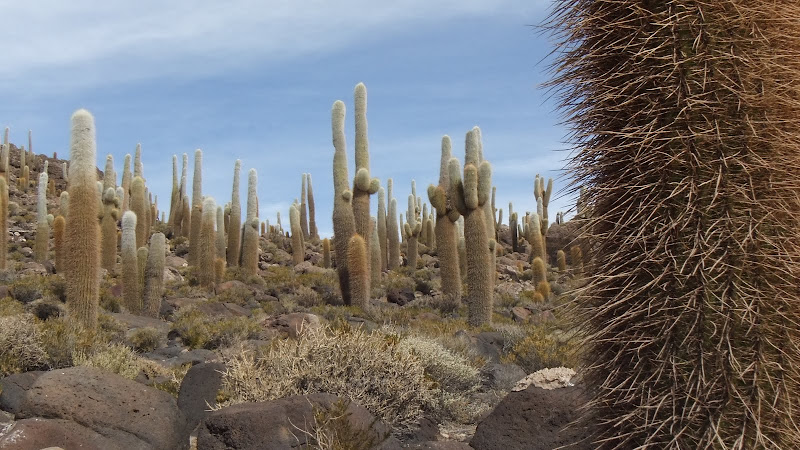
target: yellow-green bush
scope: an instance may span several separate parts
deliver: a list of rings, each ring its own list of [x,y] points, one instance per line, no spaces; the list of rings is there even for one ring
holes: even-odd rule
[[[431,383],[426,379],[424,368],[418,357],[398,350],[395,341],[380,332],[367,333],[360,329],[306,329],[297,339],[277,341],[260,356],[248,351],[234,353],[226,358],[227,371],[223,380],[223,401],[220,407],[243,402],[265,401],[290,395],[324,392],[347,398],[363,406],[397,430],[405,429],[418,421],[424,409],[430,408],[432,401]]]
[[[225,318],[211,317],[192,307],[185,307],[176,312],[173,324],[173,328],[178,334],[186,345],[192,348],[199,348],[214,349],[232,346],[244,340],[251,339],[258,339],[261,335],[261,328],[255,320],[245,317],[237,317]]]
[[[16,315],[0,317],[0,374],[5,375],[39,369],[46,368],[48,360],[43,344],[41,334],[35,324],[35,318],[28,314],[20,314]]]
[[[530,373],[546,368],[558,367],[562,366],[573,368],[578,365],[577,340],[546,326],[540,326],[529,329],[526,337],[516,343],[506,355],[505,359],[518,365]]]
[[[141,353],[151,352],[163,345],[164,337],[160,331],[153,327],[143,327],[132,331],[128,339],[134,350]]]
[[[24,313],[24,305],[20,302],[10,297],[7,297],[0,299],[0,316],[12,316]]]

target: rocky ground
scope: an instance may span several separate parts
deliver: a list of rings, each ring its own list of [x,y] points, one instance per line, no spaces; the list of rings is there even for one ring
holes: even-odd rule
[[[233,268],[227,269],[225,280],[210,291],[197,286],[194,270],[184,260],[189,246],[184,238],[171,238],[165,271],[166,289],[158,319],[130,314],[121,307],[121,278],[118,273],[102,273],[100,332],[90,335],[72,326],[65,317],[63,276],[55,273],[53,261],[33,262],[36,190],[20,191],[11,172],[9,270],[0,274],[0,391],[0,449],[80,448],[85,449],[282,449],[286,448],[549,449],[577,442],[587,433],[578,425],[561,430],[578,418],[583,389],[571,370],[538,371],[559,366],[576,367],[576,340],[561,312],[581,278],[572,270],[548,272],[553,296],[535,304],[527,254],[511,252],[508,227],[501,227],[493,326],[474,329],[467,326],[465,307],[450,311],[439,310],[438,264],[433,250],[421,246],[420,265],[385,274],[367,311],[342,305],[334,270],[321,267],[321,242],[307,240],[305,262],[292,266],[289,239],[277,234],[261,237],[260,276],[248,279]],[[550,252],[567,245],[572,233],[568,225],[553,227],[547,237]],[[50,159],[49,171],[58,192],[65,188],[59,159]],[[58,213],[58,196],[48,198],[50,212]],[[157,224],[154,230],[169,233],[165,224]]]

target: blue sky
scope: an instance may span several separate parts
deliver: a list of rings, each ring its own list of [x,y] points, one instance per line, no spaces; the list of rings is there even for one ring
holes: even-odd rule
[[[551,49],[551,42],[528,25],[540,23],[547,13],[548,0],[396,0],[390,3],[365,0],[313,1],[236,0],[227,2],[196,0],[117,2],[44,0],[4,5],[0,42],[4,42],[0,74],[0,126],[10,126],[12,143],[26,144],[28,128],[33,130],[35,152],[68,155],[70,114],[85,107],[95,115],[98,141],[98,166],[103,167],[106,154],[113,154],[117,171],[121,174],[124,155],[142,143],[145,177],[162,210],[168,210],[172,154],[193,153],[196,148],[204,150],[203,191],[221,203],[229,201],[234,160],[243,159],[242,198],[246,198],[247,169],[258,169],[261,219],[274,220],[277,210],[288,223],[288,207],[300,194],[301,173],[312,173],[320,233],[331,235],[332,182],[331,105],[339,98],[347,104],[346,128],[351,177],[353,173],[353,87],[362,80],[368,88],[368,113],[372,176],[394,179],[398,210],[405,211],[412,178],[424,199],[426,185],[437,182],[441,136],[452,136],[454,155],[463,160],[464,134],[475,124],[482,128],[485,157],[493,164],[499,209],[513,201],[515,211],[536,210],[532,183],[536,172],[556,178],[556,192],[568,182],[559,174],[567,154],[562,143],[565,133],[546,91],[538,86],[548,77],[542,59]],[[554,194],[550,214],[573,207],[573,199]]]

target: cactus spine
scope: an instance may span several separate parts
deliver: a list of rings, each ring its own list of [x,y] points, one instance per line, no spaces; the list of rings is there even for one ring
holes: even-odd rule
[[[99,196],[97,191],[95,126],[93,117],[87,110],[79,110],[73,113],[70,149],[70,168],[68,190],[72,207],[66,219],[66,230],[64,246],[67,259],[64,272],[67,283],[66,296],[69,315],[78,323],[91,330],[96,330],[99,298],[99,237],[98,210]]]
[[[460,304],[462,291],[458,249],[457,244],[457,232],[455,223],[461,215],[454,207],[453,193],[450,187],[449,170],[449,162],[452,156],[452,145],[450,137],[446,135],[442,139],[441,148],[440,173],[438,186],[429,185],[428,190],[428,196],[432,207],[436,212],[436,222],[434,231],[439,260],[443,302],[443,306],[455,308]]]
[[[36,261],[42,263],[46,261],[48,257],[50,228],[47,219],[47,194],[48,176],[46,172],[42,172],[39,176],[39,180],[37,190],[37,225],[34,246],[34,257]]]
[[[9,231],[8,233],[9,199],[8,184],[5,177],[0,177],[0,271],[6,270],[7,266],[8,241]]]
[[[456,158],[452,158],[449,163],[449,178],[454,206],[464,218],[464,230],[466,261],[467,295],[466,300],[469,310],[468,322],[474,327],[492,323],[493,289],[495,273],[490,252],[490,240],[487,231],[485,211],[483,205],[489,200],[491,184],[491,165],[486,161],[481,161],[479,135],[477,127],[467,133],[465,159],[462,180],[460,164]]]
[[[136,214],[132,211],[128,211],[123,214],[122,221],[122,230],[120,251],[121,255],[122,284],[123,290],[123,304],[130,313],[135,314],[139,314],[142,309],[142,301],[139,288],[139,274],[137,252],[137,241],[136,232],[138,220]]]
[[[332,132],[334,149],[333,168],[334,194],[333,217],[335,257],[340,287],[343,300],[346,305],[351,305],[350,277],[348,267],[348,245],[355,232],[355,222],[353,210],[351,203],[353,193],[349,188],[349,178],[347,165],[346,144],[344,131],[345,111],[345,106],[343,102],[337,100],[332,106]]]
[[[293,264],[296,265],[302,263],[304,259],[303,236],[303,232],[301,224],[301,213],[298,209],[297,205],[292,204],[289,209],[291,233],[292,256]]]
[[[230,208],[227,248],[227,253],[226,257],[228,266],[233,267],[239,265],[239,253],[241,245],[241,212],[240,189],[240,182],[241,160],[237,159],[234,166],[232,193]],[[224,255],[218,255],[221,257]]]
[[[258,256],[259,240],[258,231],[259,221],[257,213],[257,173],[255,169],[250,169],[248,177],[248,194],[246,220],[243,229],[241,255],[241,264],[243,273],[248,276],[253,276],[257,274],[258,268]]]
[[[162,233],[154,233],[150,239],[150,244],[145,269],[145,276],[143,295],[143,314],[147,316],[157,318],[160,312],[161,302],[163,296],[165,259],[166,251],[165,235]]]
[[[198,265],[197,257],[199,253],[200,238],[202,225],[203,204],[202,189],[202,151],[198,148],[195,152],[191,213],[191,224],[189,240],[189,248],[188,261],[189,265]]]
[[[313,193],[312,181],[311,174],[307,174],[307,195],[309,230],[310,237],[315,240],[319,239],[318,229],[317,228],[315,216],[315,203]]]
[[[117,245],[117,221],[119,218],[119,200],[113,187],[108,187],[105,191],[102,198],[103,208],[101,220],[101,267],[112,273],[116,265]]]
[[[215,230],[217,211],[215,200],[210,197],[206,197],[203,202],[200,223],[200,233],[198,237],[197,251],[195,263],[198,268],[198,278],[201,285],[209,288],[213,288],[215,281],[215,277],[214,268],[216,256],[216,230]]]
[[[351,305],[366,309],[369,302],[369,270],[367,262],[367,253],[366,244],[363,238],[359,235],[355,233],[350,239],[348,243],[348,260],[347,265],[349,269],[351,296]]]

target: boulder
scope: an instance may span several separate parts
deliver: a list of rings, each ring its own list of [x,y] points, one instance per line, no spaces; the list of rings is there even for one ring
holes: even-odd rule
[[[193,430],[209,413],[209,406],[216,406],[216,398],[222,384],[223,374],[226,369],[225,364],[212,362],[213,363],[201,363],[194,366],[188,371],[182,381],[178,395],[177,402],[178,407],[185,415],[189,428]]]
[[[519,366],[515,364],[505,363],[489,363],[482,370],[484,374],[486,382],[490,387],[507,391],[511,390],[518,382],[526,377],[527,373]]]
[[[298,313],[283,314],[276,317],[265,320],[263,326],[267,329],[273,329],[281,334],[285,334],[295,339],[301,329],[318,328],[322,325],[319,316],[313,314],[296,312]]]
[[[0,409],[13,413],[16,419],[41,417],[73,422],[106,437],[126,449],[177,449],[183,447],[185,432],[185,418],[172,397],[165,392],[154,389],[112,373],[89,367],[75,367],[45,372],[31,372],[12,375],[1,380]]]
[[[551,390],[541,389],[533,385],[522,391],[509,393],[487,417],[478,424],[475,434],[470,442],[470,446],[476,450],[506,450],[511,449],[550,450],[564,446],[572,450],[589,450],[595,447],[583,441],[588,435],[588,431],[585,427],[570,424],[581,416],[580,408],[585,401],[582,387],[575,386]]]
[[[57,445],[60,448],[94,450],[126,450],[123,446],[96,432],[73,421],[60,419],[46,419],[37,417],[18,421],[0,431],[0,449],[29,450],[38,450]],[[130,447],[143,449],[148,447],[141,445],[137,447]]]
[[[472,450],[472,447],[466,443],[462,442],[454,441],[429,441],[411,445],[411,446],[405,448],[413,450]]]
[[[415,299],[415,294],[413,290],[408,288],[391,288],[387,293],[387,301],[398,305],[403,306]]]
[[[210,413],[200,425],[197,438],[197,449],[209,450],[238,449],[281,450],[295,448],[304,448],[309,444],[307,432],[313,433],[316,411],[318,421],[320,416],[333,409],[332,414],[337,414],[337,406],[347,405],[343,418],[336,422],[337,427],[345,426],[374,443],[372,448],[397,448],[397,446],[386,446],[386,441],[390,439],[390,429],[361,406],[351,403],[329,394],[317,393],[316,394],[292,396],[266,402],[246,403],[230,406]]]

